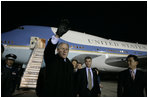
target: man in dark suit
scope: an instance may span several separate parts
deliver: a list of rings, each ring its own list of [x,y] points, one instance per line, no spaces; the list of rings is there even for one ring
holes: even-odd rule
[[[81,97],[95,97],[100,96],[100,88],[98,83],[97,74],[95,70],[91,68],[92,63],[92,59],[91,57],[87,57],[86,56],[85,61],[86,68],[80,69],[78,72],[78,85],[79,83],[78,88],[78,95]]]
[[[67,20],[63,20],[58,28],[58,29],[55,36],[51,36],[53,37],[49,40],[44,52],[44,58],[46,66],[45,78],[46,78],[45,84],[46,94],[45,96],[50,97],[48,96],[55,97],[69,97],[73,96],[73,66],[72,64],[67,57],[69,52],[69,45],[65,43],[59,43],[58,46],[57,45],[58,42],[60,37],[69,30],[67,26],[68,22]],[[57,54],[55,54],[55,53],[56,45],[57,47]]]
[[[117,96],[122,97],[143,97],[144,95],[144,90],[146,91],[147,84],[146,75],[145,73],[139,70],[137,70],[138,60],[137,56],[133,55],[129,55],[127,58],[128,66],[129,68],[128,69],[121,72],[120,72],[119,76],[118,85],[117,92]]]

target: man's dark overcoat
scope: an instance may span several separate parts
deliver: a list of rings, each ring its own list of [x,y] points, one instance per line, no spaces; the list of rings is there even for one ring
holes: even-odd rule
[[[129,69],[125,70],[119,73],[118,87],[117,92],[117,96],[120,97],[143,97],[144,95],[144,88],[145,90],[147,86],[145,85],[147,85],[146,74],[143,72],[139,70],[136,71],[135,79],[133,80],[130,73]]]
[[[66,96],[70,97],[73,96],[73,68],[72,63],[68,60],[70,59],[66,58],[66,63],[63,58],[62,58],[57,54],[55,54],[55,50],[57,45],[58,44],[54,45],[51,43],[51,39],[49,40],[44,52],[44,58],[46,66],[46,84],[45,82],[46,86],[46,96],[51,96],[53,97],[58,96],[56,97],[61,96]]]

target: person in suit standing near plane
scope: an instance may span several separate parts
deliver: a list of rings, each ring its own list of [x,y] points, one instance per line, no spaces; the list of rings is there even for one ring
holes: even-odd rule
[[[79,86],[78,91],[78,95],[81,97],[95,97],[100,96],[100,88],[98,82],[97,75],[94,69],[91,68],[92,63],[92,59],[91,57],[87,57],[86,56],[85,61],[86,68],[83,68],[79,70],[78,79],[78,84],[79,84],[78,88]]]
[[[58,43],[60,37],[68,31],[68,24],[69,24],[68,20],[65,19],[61,21],[61,23],[58,28],[55,37],[54,34],[50,40],[49,40],[47,45],[44,51],[44,58],[46,66],[46,71],[45,73],[46,77],[45,82],[46,95],[44,96],[50,97],[48,96],[55,97],[70,97],[74,96],[73,93],[73,66],[69,59],[67,58],[69,51],[69,45],[65,43]],[[57,47],[57,54],[55,54],[55,53],[56,45]],[[58,44],[58,47],[57,45]]]
[[[134,55],[130,55],[127,57],[128,69],[123,71],[119,73],[119,78],[118,82],[117,95],[119,97],[144,97],[144,88],[146,92],[147,83],[146,76],[146,74],[145,73],[137,69],[138,61],[138,57]]]

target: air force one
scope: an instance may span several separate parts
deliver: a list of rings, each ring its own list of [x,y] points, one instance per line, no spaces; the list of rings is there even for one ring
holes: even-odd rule
[[[136,55],[140,58],[140,62],[139,67],[141,69],[146,69],[147,67],[147,45],[146,45],[135,43],[124,42],[107,39],[87,34],[75,31],[70,30],[60,38],[60,42],[65,42],[69,44],[69,53],[68,57],[70,60],[75,59],[76,59],[84,64],[84,59],[87,55],[88,56],[92,57],[92,67],[97,67],[100,71],[113,72],[118,72],[123,70],[127,68],[127,65],[125,61],[127,55],[131,54]],[[41,39],[43,44],[44,44],[44,48],[48,41],[55,33],[57,29],[58,28],[53,27],[41,26],[34,26],[26,25],[18,28],[14,30],[8,32],[2,33],[1,37],[1,41],[4,45],[5,49],[4,53],[2,57],[4,60],[5,55],[11,53],[13,53],[17,55],[17,57],[16,62],[22,64],[26,65],[28,64],[38,39]],[[44,64],[43,62],[42,67]]]

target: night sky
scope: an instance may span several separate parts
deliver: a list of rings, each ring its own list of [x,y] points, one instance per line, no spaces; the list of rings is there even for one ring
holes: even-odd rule
[[[147,1],[93,1],[41,1],[33,1],[35,2],[27,1],[20,2],[18,1],[11,1],[5,2],[7,1],[1,1],[1,33],[6,32],[10,30],[15,29],[20,26],[25,25],[35,25],[46,26],[57,27],[59,23],[59,22],[62,18],[66,18],[70,20],[71,30],[88,33],[89,34],[94,35],[105,38],[115,40],[138,43],[147,44]]]

